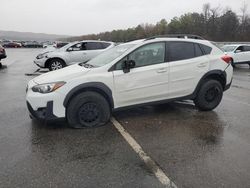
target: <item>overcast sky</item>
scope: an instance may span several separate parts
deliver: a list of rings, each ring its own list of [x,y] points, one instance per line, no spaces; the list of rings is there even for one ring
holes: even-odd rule
[[[191,12],[202,12],[202,5],[206,2],[210,2],[212,7],[220,5],[222,8],[231,7],[233,11],[239,13],[244,1],[244,0],[209,0],[205,1],[201,0],[0,0],[0,30],[5,30],[24,31],[44,33],[57,34],[80,35],[85,34],[96,33],[104,31],[109,31],[115,29],[124,29],[136,26],[141,23],[155,23],[164,17],[168,21],[175,16],[179,16],[184,13]],[[250,2],[249,0],[245,0],[246,2]]]

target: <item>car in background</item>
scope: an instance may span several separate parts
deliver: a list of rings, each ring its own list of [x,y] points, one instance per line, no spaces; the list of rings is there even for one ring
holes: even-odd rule
[[[39,54],[34,61],[35,64],[41,68],[47,68],[51,71],[63,68],[63,67],[77,63],[86,62],[95,57],[104,51],[108,49],[113,47],[116,43],[104,41],[86,40],[85,41],[70,43],[58,49],[46,51]]]
[[[7,57],[6,52],[3,46],[0,45],[0,67],[2,67],[1,60],[2,59],[6,58]]]
[[[26,48],[43,48],[43,45],[41,43],[34,41],[30,42],[25,42],[23,46]]]
[[[230,88],[232,81],[233,69],[231,65],[231,57],[225,55],[223,51],[218,48],[208,41],[194,38],[169,38],[167,37],[163,38],[157,37],[148,39],[135,41],[118,45],[104,52],[96,57],[85,63],[80,63],[52,72],[46,73],[35,78],[28,83],[26,96],[27,104],[31,116],[37,119],[47,121],[59,118],[66,118],[70,126],[74,128],[93,127],[101,126],[108,122],[112,112],[117,110],[135,106],[158,104],[179,100],[193,100],[198,109],[204,111],[210,111],[217,107],[220,103],[223,96],[223,92]]]
[[[22,46],[22,44],[17,42],[7,42],[9,43],[5,43],[4,42],[3,47],[8,48],[21,48]]]
[[[250,45],[242,44],[233,44],[231,45],[224,45],[222,48],[225,52],[228,55],[232,57],[232,65],[235,66],[237,64],[248,64],[250,68]]]

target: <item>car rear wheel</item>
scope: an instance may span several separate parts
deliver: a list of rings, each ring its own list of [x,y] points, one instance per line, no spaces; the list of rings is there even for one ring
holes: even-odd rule
[[[196,106],[199,110],[205,111],[209,111],[215,109],[220,103],[222,99],[223,94],[223,90],[222,86],[220,82],[216,80],[207,80],[201,87],[197,94],[196,99],[195,97],[194,102]]]
[[[54,59],[50,60],[50,61],[48,65],[49,70],[52,71],[61,69],[66,66],[65,65],[65,64],[62,60],[58,59]]]
[[[67,115],[67,120],[69,124],[72,128],[76,128],[97,127],[104,125],[109,121],[111,112],[110,113],[110,108],[109,104],[105,98],[101,95],[95,92],[85,92],[78,95],[71,100],[67,108],[66,117]]]

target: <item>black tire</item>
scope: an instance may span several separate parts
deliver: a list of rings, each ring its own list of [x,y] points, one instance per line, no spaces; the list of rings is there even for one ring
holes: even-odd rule
[[[195,99],[194,98],[194,102],[197,108],[202,111],[209,111],[215,109],[220,103],[222,99],[223,95],[223,88],[220,82],[216,80],[206,80],[200,88]]]
[[[111,112],[109,104],[107,100],[101,95],[95,92],[91,92],[89,91],[90,92],[85,92],[80,94],[76,96],[70,101],[68,106],[67,107],[66,117],[69,124],[72,128],[83,128],[90,127],[88,128],[98,127],[104,125],[109,121]]]
[[[48,67],[50,71],[58,70],[61,69],[66,66],[65,62],[63,60],[59,59],[51,59],[48,64]]]

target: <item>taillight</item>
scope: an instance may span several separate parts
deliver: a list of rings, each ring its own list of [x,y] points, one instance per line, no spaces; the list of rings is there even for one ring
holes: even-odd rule
[[[232,57],[228,56],[229,55],[224,55],[221,59],[227,63],[229,64],[232,63]]]

